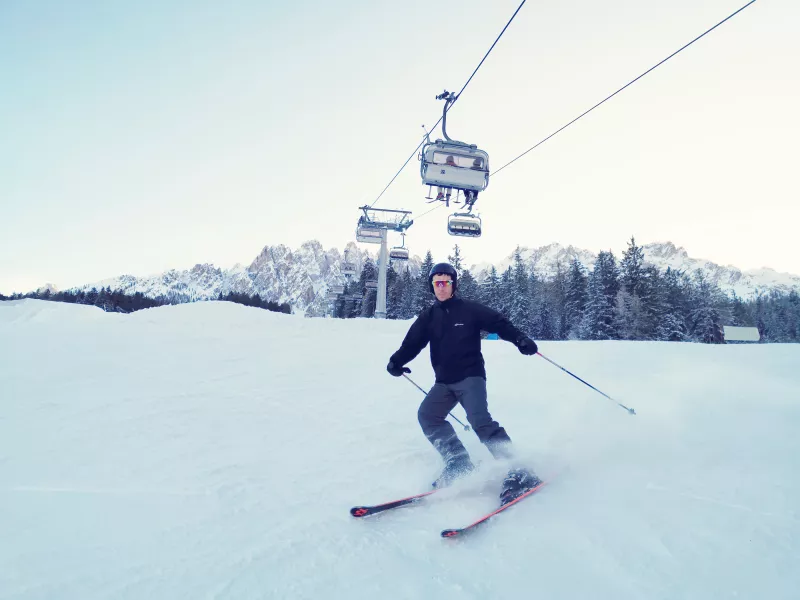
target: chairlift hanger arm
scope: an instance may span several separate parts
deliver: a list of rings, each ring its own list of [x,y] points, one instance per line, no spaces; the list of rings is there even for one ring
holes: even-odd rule
[[[373,208],[366,205],[359,207],[364,213],[359,219],[359,224],[374,229],[383,229],[401,232],[405,230],[413,224],[413,220],[407,219],[412,211],[378,208]]]
[[[513,21],[524,5],[527,0],[522,1],[485,54],[459,92],[455,97],[460,97],[477,73],[492,51]],[[424,137],[417,147],[406,160],[398,171],[377,197],[372,203],[373,207],[377,203],[386,191],[393,183],[426,141]],[[439,122],[432,127],[435,129]]]
[[[448,135],[446,131],[446,127],[447,113],[451,105],[457,100],[458,96],[445,90],[442,94],[436,95],[437,100],[445,99],[445,103],[441,120],[442,126],[442,133],[445,139],[449,142],[455,142]]]

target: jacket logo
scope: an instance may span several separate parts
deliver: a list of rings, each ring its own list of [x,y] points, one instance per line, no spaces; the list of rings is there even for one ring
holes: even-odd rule
[[[465,324],[463,323],[455,323],[454,326],[459,327],[457,326],[462,326]]]

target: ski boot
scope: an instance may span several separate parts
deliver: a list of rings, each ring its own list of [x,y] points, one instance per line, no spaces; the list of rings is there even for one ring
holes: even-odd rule
[[[541,479],[533,472],[525,469],[511,469],[508,473],[502,485],[502,489],[500,496],[501,506],[513,501],[528,491],[542,483]]]
[[[433,482],[432,487],[439,489],[447,487],[452,484],[455,480],[465,476],[472,472],[475,468],[470,459],[466,458],[467,459],[452,460],[448,462],[440,476]]]

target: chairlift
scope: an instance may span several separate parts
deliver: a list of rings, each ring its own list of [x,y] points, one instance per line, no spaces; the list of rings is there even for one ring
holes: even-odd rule
[[[376,290],[378,287],[378,282],[375,280],[367,280],[365,283],[365,287],[368,289],[372,290]]]
[[[340,270],[342,274],[348,279],[353,276],[356,272],[356,267],[355,263],[349,260],[349,249],[345,249],[344,256],[342,261]]]
[[[479,216],[468,213],[453,213],[448,219],[447,227],[450,234],[455,236],[474,237],[480,237],[482,230],[482,223]]]
[[[338,296],[344,293],[344,286],[342,285],[333,285],[328,287],[330,291]]]
[[[390,259],[401,261],[407,261],[409,258],[409,253],[408,249],[404,245],[405,233],[401,233],[403,242],[402,240],[401,246],[396,246],[390,249],[389,254]]]
[[[478,193],[485,190],[489,182],[489,155],[475,145],[453,140],[446,133],[446,114],[451,104],[455,101],[456,96],[446,91],[436,98],[446,100],[443,113],[442,130],[445,140],[439,139],[431,143],[429,136],[420,153],[422,183],[429,186],[428,200],[444,201],[448,207],[453,190],[464,192],[464,201],[467,211],[471,209],[477,199]],[[437,194],[433,198],[431,189],[437,186]]]
[[[382,231],[379,229],[361,225],[358,225],[356,232],[356,240],[363,243],[367,243],[382,244]]]
[[[407,261],[409,258],[409,254],[408,249],[400,247],[395,247],[390,250],[389,255],[391,259],[401,261]]]
[[[356,274],[356,270],[355,263],[345,261],[341,263],[341,268],[340,270],[343,275],[348,278]]]

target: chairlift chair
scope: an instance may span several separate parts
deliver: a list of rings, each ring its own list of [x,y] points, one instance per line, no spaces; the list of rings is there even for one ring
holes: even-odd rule
[[[356,272],[356,267],[355,263],[349,260],[349,256],[350,250],[345,248],[343,259],[341,265],[341,273],[349,280]]]
[[[453,213],[448,219],[447,228],[449,233],[454,236],[473,237],[480,237],[482,230],[482,223],[479,216],[468,213]]]
[[[401,233],[403,241],[402,240],[401,246],[396,246],[390,249],[389,254],[390,259],[401,261],[407,261],[409,258],[409,253],[408,249],[404,247],[405,233]]]
[[[446,91],[435,98],[445,100],[442,121],[442,133],[445,139],[438,139],[432,143],[428,137],[419,154],[421,174],[423,184],[430,186],[431,192],[434,185],[438,188],[437,194],[434,198],[430,193],[428,199],[445,201],[448,207],[453,189],[464,192],[466,209],[470,210],[477,199],[478,193],[485,190],[489,182],[489,156],[487,152],[478,148],[475,144],[469,144],[451,139],[446,132],[447,115],[448,109],[458,97]]]
[[[408,249],[400,247],[393,247],[389,253],[389,257],[394,260],[403,261],[407,261],[409,258],[409,253]]]
[[[356,272],[355,264],[351,262],[342,262],[341,267],[341,273],[346,277],[352,277]]]
[[[365,226],[358,226],[356,232],[356,240],[363,243],[369,243],[380,244],[382,241],[381,229],[372,228]]]
[[[365,283],[365,287],[368,289],[372,290],[376,290],[378,287],[378,282],[375,280],[367,280]]]
[[[424,145],[421,154],[421,174],[423,184],[440,188],[460,190],[473,196],[477,193],[485,190],[489,182],[488,154],[475,146],[462,143],[438,139],[434,142],[429,142]]]

